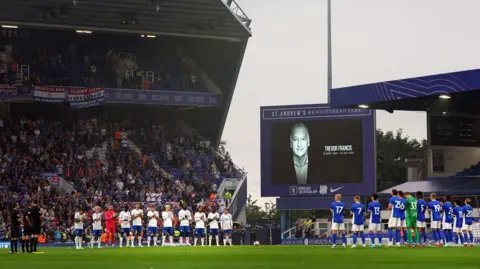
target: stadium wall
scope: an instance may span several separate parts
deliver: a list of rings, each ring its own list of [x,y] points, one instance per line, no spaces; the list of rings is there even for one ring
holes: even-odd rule
[[[443,177],[454,176],[458,172],[475,164],[480,160],[480,148],[475,147],[456,147],[434,146],[430,146],[428,149],[428,177]]]

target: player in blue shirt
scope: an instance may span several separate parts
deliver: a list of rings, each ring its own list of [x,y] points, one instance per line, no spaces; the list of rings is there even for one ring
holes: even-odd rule
[[[474,241],[473,232],[472,234],[473,214],[473,209],[471,205],[471,200],[472,199],[469,198],[465,199],[465,204],[463,207],[463,216],[464,216],[462,229],[464,237],[464,246],[468,246],[469,245],[473,247]]]
[[[396,228],[395,233],[396,246],[398,247],[400,246],[401,238],[401,230],[405,228],[406,227],[405,222],[405,218],[406,200],[404,197],[404,192],[399,190],[397,193],[397,199],[395,200],[395,204],[393,208],[393,217],[395,220],[395,224]]]
[[[459,243],[459,239],[462,246],[464,243],[464,238],[462,234],[463,218],[463,209],[459,200],[458,200],[454,202],[453,214],[455,218],[453,230],[455,237],[455,242],[453,243],[457,244]]]
[[[354,203],[351,207],[350,212],[353,218],[352,221],[352,240],[353,238],[352,248],[355,248],[356,246],[358,235],[360,235],[362,242],[362,246],[365,247],[366,245],[365,237],[364,232],[364,226],[365,218],[364,220],[365,210],[366,212],[365,207],[361,202],[360,204],[360,195],[359,197],[358,195],[354,197]]]
[[[446,246],[450,246],[452,244],[453,238],[453,206],[451,203],[451,196],[447,194],[444,198],[444,202],[442,206],[443,214],[442,224],[442,228],[444,232],[446,244]]]
[[[371,201],[368,205],[367,209],[370,213],[369,227],[369,231],[371,240],[371,247],[375,247],[375,233],[377,233],[378,239],[378,246],[381,247],[382,243],[382,237],[381,216],[381,205],[378,201],[378,195],[374,193],[371,197]]]
[[[434,239],[435,245],[438,246],[443,244],[443,242],[440,231],[442,218],[441,214],[442,206],[439,201],[436,200],[436,193],[431,193],[430,196],[430,200],[431,200],[427,205],[427,207],[430,213],[431,223],[431,227]]]
[[[393,209],[395,205],[397,198],[398,191],[396,189],[392,189],[391,194],[392,195],[389,200],[388,210],[391,211],[390,220],[389,218],[388,227],[388,234],[389,242],[388,246],[393,246],[394,233],[393,232],[396,228],[396,221],[393,217],[394,210]]]
[[[417,191],[416,195],[417,203],[417,222],[416,224],[418,232],[419,232],[420,238],[419,242],[425,247],[427,246],[427,239],[428,241],[426,230],[426,222],[425,213],[427,209],[427,204],[425,200],[424,199],[424,195],[422,191]],[[423,240],[423,245],[422,243]]]
[[[345,247],[347,242],[346,237],[344,219],[345,204],[341,201],[342,197],[341,194],[337,194],[336,196],[335,194],[335,200],[331,205],[330,210],[332,214],[332,223],[331,227],[332,233],[332,248],[336,248],[337,233],[339,230],[342,234],[342,246]]]

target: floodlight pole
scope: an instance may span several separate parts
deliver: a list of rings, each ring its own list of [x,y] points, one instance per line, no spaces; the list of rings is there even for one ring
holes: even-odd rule
[[[332,46],[331,25],[331,0],[327,0],[327,53],[327,98],[329,105],[331,101],[331,99],[330,92],[332,88]]]

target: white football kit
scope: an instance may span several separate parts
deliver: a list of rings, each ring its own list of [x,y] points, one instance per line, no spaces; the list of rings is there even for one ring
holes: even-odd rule
[[[119,218],[121,223],[121,228],[131,228],[131,224],[130,223],[131,219],[131,215],[130,212],[126,211],[122,211],[120,214]]]

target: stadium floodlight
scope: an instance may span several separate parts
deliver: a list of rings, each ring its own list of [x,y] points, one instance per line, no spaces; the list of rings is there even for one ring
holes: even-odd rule
[[[442,99],[450,99],[451,97],[450,96],[446,94],[439,95],[439,98]]]
[[[18,27],[19,26],[11,25],[1,25],[2,28],[4,28],[17,29]]]
[[[156,38],[156,36],[154,35],[146,35],[147,38]]]
[[[90,34],[93,32],[89,30],[76,30],[76,33],[86,34]]]
[[[369,106],[365,104],[362,104],[358,105],[358,107],[364,109],[368,109],[369,107]]]

